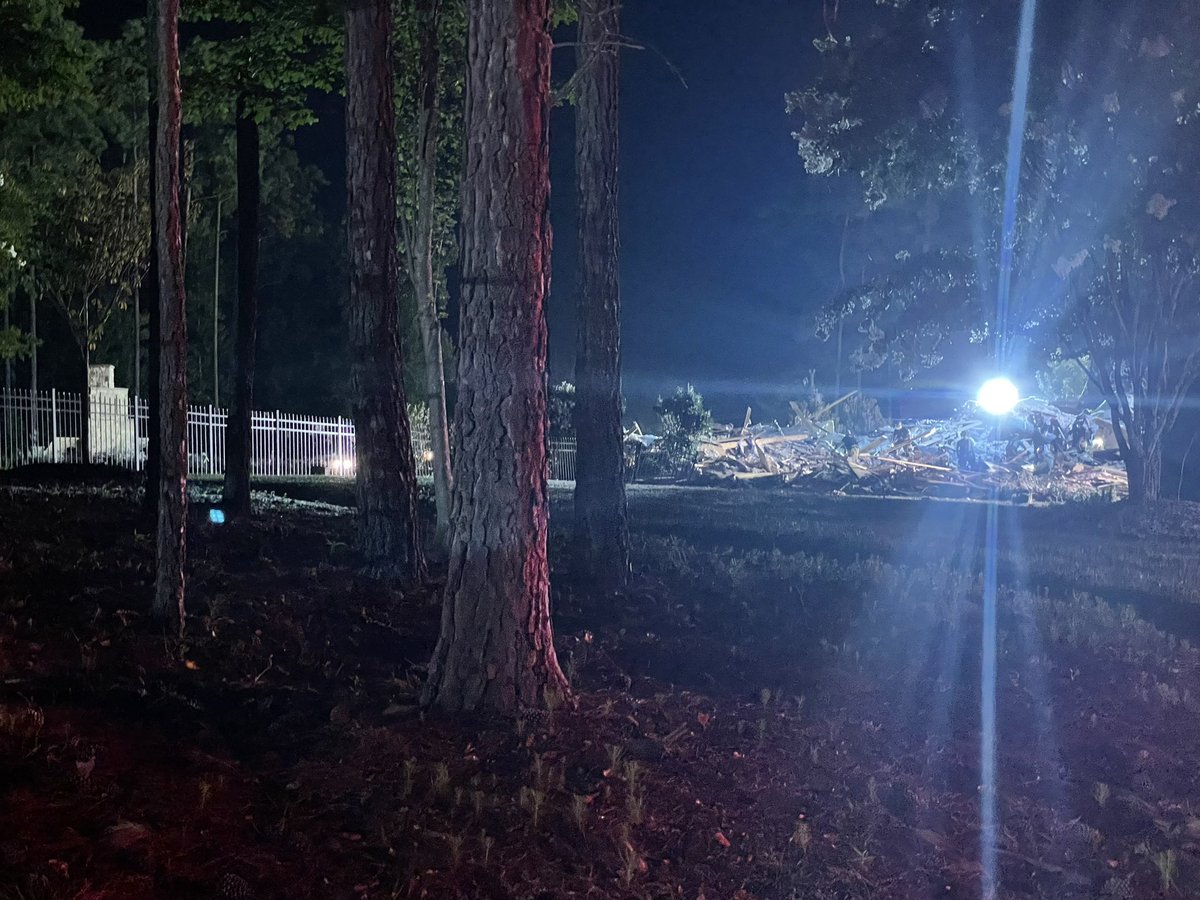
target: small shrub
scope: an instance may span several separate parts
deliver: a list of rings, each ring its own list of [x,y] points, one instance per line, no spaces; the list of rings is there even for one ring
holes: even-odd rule
[[[702,396],[689,384],[685,387],[678,387],[673,395],[665,399],[660,397],[654,409],[660,419],[660,439],[652,448],[665,473],[678,475],[685,472],[695,460],[701,439],[711,434],[713,430],[713,420],[711,414],[704,406]]]

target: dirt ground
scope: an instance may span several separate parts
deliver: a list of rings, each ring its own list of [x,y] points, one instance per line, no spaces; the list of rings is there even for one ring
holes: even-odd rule
[[[192,515],[188,630],[180,640],[146,616],[152,580],[153,534],[125,486],[98,479],[45,486],[0,485],[0,898],[564,898],[979,898],[981,847],[981,686],[985,505],[713,490],[638,489],[631,492],[635,579],[625,595],[590,597],[565,576],[564,536],[554,533],[555,621],[560,657],[576,691],[572,704],[513,722],[427,718],[416,703],[437,628],[439,584],[411,590],[361,579],[352,550],[352,525],[335,492],[298,501],[262,495],[254,522],[210,525],[200,491]],[[1200,653],[1200,570],[1195,509],[1173,506],[1142,515],[1112,507],[998,510],[996,877],[1001,898],[1144,898],[1200,896]],[[557,496],[553,519],[569,523],[569,496]]]

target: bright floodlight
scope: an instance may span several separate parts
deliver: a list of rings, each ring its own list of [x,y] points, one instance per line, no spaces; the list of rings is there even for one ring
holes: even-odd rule
[[[1019,400],[1019,393],[1017,387],[1007,378],[998,377],[987,380],[981,387],[977,399],[979,406],[986,412],[992,415],[1006,415],[1015,407]]]

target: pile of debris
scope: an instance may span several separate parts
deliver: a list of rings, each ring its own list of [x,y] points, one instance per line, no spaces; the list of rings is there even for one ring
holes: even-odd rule
[[[1127,494],[1127,477],[1116,455],[1115,437],[1110,419],[1098,411],[1069,414],[1038,398],[1022,400],[1008,417],[987,416],[971,403],[951,419],[909,421],[862,436],[837,431],[832,411],[854,392],[806,416],[793,404],[797,418],[789,425],[751,425],[749,409],[742,428],[727,428],[701,443],[694,474],[702,482],[752,482],[766,484],[818,484],[841,492],[905,495],[1063,501],[1099,497],[1116,500]]]

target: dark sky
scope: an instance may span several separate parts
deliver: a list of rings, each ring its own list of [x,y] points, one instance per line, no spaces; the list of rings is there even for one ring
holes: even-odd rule
[[[700,2],[685,0],[635,0],[624,5],[624,32],[659,52],[627,51],[623,57],[622,128],[622,275],[626,387],[631,413],[642,415],[654,396],[690,379],[726,417],[739,417],[746,404],[796,395],[795,384],[809,368],[802,342],[812,333],[807,314],[830,290],[839,229],[824,198],[832,186],[821,180],[805,178],[784,110],[784,92],[799,87],[817,58],[810,42],[820,29],[820,4],[787,0]],[[572,367],[575,242],[571,180],[572,124],[569,112],[559,112],[554,121],[560,140],[554,140],[556,259],[551,310],[551,364],[554,377],[566,376]],[[664,57],[678,69],[687,86],[667,67]]]
[[[826,199],[833,186],[824,180],[805,178],[790,134],[796,124],[784,114],[784,93],[801,85],[817,60],[810,41],[821,31],[820,4],[796,0],[633,0],[624,6],[624,32],[654,50],[624,52],[622,106],[622,276],[626,388],[630,415],[646,420],[655,397],[691,380],[723,418],[740,418],[747,403],[770,415],[785,415],[787,399],[798,395],[798,382],[828,349],[811,345],[811,313],[832,289],[840,224]],[[572,112],[555,110],[552,126],[554,275],[550,306],[551,374],[555,380],[571,377],[574,351],[575,243]],[[297,135],[299,151],[326,171],[332,194],[343,182],[340,103],[328,97],[317,105],[324,122]],[[142,0],[84,0],[81,15],[93,34],[111,37],[119,20],[145,13]],[[574,50],[556,50],[556,65],[569,72]]]

